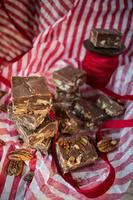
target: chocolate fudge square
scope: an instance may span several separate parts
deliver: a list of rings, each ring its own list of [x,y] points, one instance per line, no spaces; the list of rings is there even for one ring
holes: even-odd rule
[[[29,111],[37,109],[35,110],[39,109],[35,107],[42,105],[43,105],[44,108],[49,107],[51,104],[51,95],[49,91],[46,83],[44,77],[12,77],[12,90],[11,94],[13,102],[13,107],[16,114],[27,113]]]
[[[107,115],[109,115],[111,117],[116,117],[123,114],[124,112],[124,106],[119,104],[119,103],[115,101],[109,97],[104,95],[100,95],[98,99],[97,100],[96,105],[101,109],[105,111]]]
[[[73,113],[79,117],[85,122],[86,126],[87,127],[91,130],[96,129],[98,125],[100,125],[107,117],[106,113],[95,105],[91,101],[83,99],[81,99],[79,100],[74,103],[73,104]]]
[[[98,157],[94,144],[92,140],[89,136],[77,135],[73,136],[67,137],[61,137],[57,140],[56,145],[56,149],[58,161],[63,172],[64,173],[66,173],[72,170],[89,165],[95,163],[98,158]]]
[[[92,44],[96,47],[109,48],[119,48],[121,45],[121,41],[122,33],[116,29],[111,29],[113,30],[98,28],[93,28],[91,31],[91,33],[90,40]]]
[[[77,90],[77,88],[83,84],[85,80],[85,72],[79,69],[75,68],[72,66],[68,66],[64,67],[64,68],[54,72],[53,75],[53,80],[56,86],[59,90],[64,91],[71,92]]]

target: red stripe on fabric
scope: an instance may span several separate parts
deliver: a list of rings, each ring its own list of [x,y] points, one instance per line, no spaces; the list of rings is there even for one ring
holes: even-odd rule
[[[31,23],[25,20],[24,21],[24,17],[23,19],[19,14],[18,16],[15,12],[11,12],[10,9],[8,12],[10,11],[10,15],[13,19],[17,21],[18,25],[19,23],[21,27],[24,26],[24,30],[25,28],[27,35],[28,33],[29,38],[32,39],[34,35],[33,34],[33,26],[32,28]]]
[[[73,50],[75,45],[75,40],[77,39],[76,36],[77,35],[80,23],[80,21],[82,17],[84,14],[84,12],[79,12],[79,13],[76,19],[75,18],[76,23],[73,29],[73,32],[71,36],[72,41],[71,44],[68,54],[69,57],[72,57]],[[87,0],[84,0],[82,5],[81,6],[81,10],[84,10],[87,3]]]
[[[21,71],[22,63],[22,59],[19,59],[17,63],[17,68],[16,72],[17,74]]]
[[[118,25],[118,30],[121,30],[122,28],[123,19],[126,11],[127,11],[128,5],[127,0],[124,0],[124,8],[121,13],[120,16],[119,22]]]
[[[21,35],[22,33],[25,38],[26,38],[32,43],[31,39],[24,29],[20,26],[19,27],[19,23],[18,25],[15,20],[10,16],[5,6],[5,4],[4,0],[1,0],[1,4],[2,8],[5,12],[9,19],[10,23],[12,23],[15,27],[18,31],[19,30],[20,33],[21,31]]]
[[[71,8],[66,4],[68,3],[63,0],[59,0],[60,4],[63,6],[65,10],[69,10]]]
[[[128,37],[127,38],[129,30],[131,31],[131,24],[133,16],[132,11],[131,9],[128,16],[128,19],[125,31],[123,34],[123,43],[125,43],[127,39],[128,38],[128,40],[130,43],[128,43],[127,49],[132,47],[129,46],[133,44],[131,42],[133,41],[133,39],[132,34],[131,37],[131,41]],[[125,50],[124,57],[122,65],[124,65],[125,64],[124,60],[126,55],[126,51]]]
[[[123,31],[121,30],[122,26],[121,26],[123,22],[125,9],[127,8],[127,3],[126,5],[124,0],[124,8],[122,12],[121,13],[119,20],[118,26],[120,31]],[[113,86],[113,85],[116,79],[116,76],[117,74],[113,76],[111,82],[110,86],[111,85],[112,88]],[[125,52],[124,52],[122,57],[121,57],[123,61],[122,62],[122,64],[125,64],[123,62],[125,60],[124,56]],[[119,10],[118,6],[119,6],[118,4],[116,8],[117,9]],[[115,14],[117,14],[117,11],[115,10],[116,11]],[[112,24],[110,27],[111,29]],[[120,89],[119,92],[120,94]],[[126,2],[127,2],[127,1],[126,0]],[[114,15],[114,17],[115,17],[115,16]],[[112,23],[113,23],[113,22],[112,21]]]
[[[133,163],[133,155],[129,156],[127,160],[122,162],[119,166],[116,167],[115,165],[115,171],[118,173],[122,172],[121,173],[129,166],[127,165],[129,165]],[[116,176],[115,184],[117,184],[121,185],[127,183],[125,182],[129,182],[127,181],[132,179],[129,178],[131,174],[131,176],[133,176],[133,172],[131,172],[130,175],[129,174],[119,178]],[[81,184],[86,184],[97,181],[98,178],[99,180],[99,176],[92,176],[94,177],[90,177],[85,180],[81,181]]]
[[[58,42],[55,47],[50,53],[48,57],[45,61],[45,64],[46,66],[49,61],[49,59],[50,61],[52,57],[57,54],[59,49],[60,49],[60,44]],[[51,66],[51,63],[50,66],[47,67],[47,70],[49,70]],[[53,63],[55,63],[55,60],[53,60]],[[55,59],[56,59],[56,58],[55,57]],[[42,65],[42,64],[41,63],[41,65]]]
[[[71,14],[72,13],[69,17],[66,22],[66,29],[64,35],[63,44],[66,48],[67,47],[67,43],[70,38],[68,38],[68,35],[71,28],[72,19],[75,14],[76,10],[76,9],[80,3],[80,1],[78,1],[77,5],[71,10]]]
[[[16,5],[14,2],[8,1],[6,3],[7,6],[8,4],[7,9],[8,7],[9,6],[15,9],[20,11],[23,15],[27,17],[27,19],[34,23],[35,9],[36,1],[34,5],[35,6],[32,6],[31,1],[29,3],[30,7],[29,5],[28,7],[24,5],[21,1],[18,1]],[[31,9],[28,8],[30,8],[33,7],[33,8],[33,12]],[[12,14],[12,11],[11,12]]]
[[[83,42],[87,29],[88,26],[89,28],[89,21],[91,17],[94,10],[94,6],[96,2],[96,0],[94,0],[91,2],[91,6],[88,12],[86,19],[84,20],[84,24],[83,29],[81,35],[81,37],[79,39],[79,45],[77,47],[78,51],[77,52],[77,58],[80,59],[81,47],[82,49]]]
[[[27,13],[25,8],[25,10],[24,11],[21,7],[20,8],[18,4],[13,3],[9,1],[7,1],[6,4],[8,6],[6,6],[8,10],[10,13],[10,15],[17,16],[17,19],[21,19],[19,20],[26,25],[27,25],[28,30],[31,31],[32,36],[33,34],[33,28],[34,18],[35,12],[34,15],[31,17],[29,14],[28,16],[29,11],[29,9]],[[21,12],[24,16],[23,20],[19,15],[15,14],[17,15],[13,15],[15,12],[15,8],[16,10],[16,11],[20,11],[20,14]],[[9,8],[13,8],[13,10],[11,9]],[[25,16],[27,17],[25,20]],[[21,18],[18,18],[19,17]]]
[[[54,22],[58,19],[56,18],[55,18],[51,11],[46,5],[45,3],[41,3],[41,9],[42,7],[44,9],[44,13],[45,11],[48,15],[50,20],[50,17]]]
[[[113,27],[115,19],[116,16],[120,6],[119,0],[116,0],[115,3],[116,7],[113,13],[112,12],[112,16],[110,24],[110,29],[113,29]]]
[[[58,8],[53,0],[52,5],[52,6],[55,10],[55,11],[58,15],[58,17],[62,17],[64,14],[60,8],[61,7]],[[58,0],[58,2],[59,2],[59,1]],[[62,4],[61,3],[61,5],[62,5]]]
[[[11,121],[7,119],[0,119],[0,122],[7,123],[10,127],[10,125],[14,125],[15,124]]]
[[[29,10],[31,14],[32,12],[33,17],[35,13],[34,12],[34,6],[35,5],[31,4],[31,0],[24,0],[26,1],[22,0],[19,0],[19,4],[20,2],[23,8],[24,5],[25,9],[26,7],[28,11]],[[37,3],[37,0],[36,1]],[[32,0],[32,2],[33,2],[33,1]],[[32,7],[32,5],[33,5],[33,6]]]
[[[37,159],[36,161],[36,155],[31,161],[30,159],[29,165],[30,171],[34,172],[36,168],[36,163]],[[31,182],[27,182],[26,185],[26,187],[24,197],[29,189]]]
[[[49,178],[48,183],[48,184],[52,186],[59,191],[65,194],[69,194],[68,193],[73,196],[75,197],[76,195],[75,191],[69,188],[64,184],[53,179],[54,178]]]
[[[6,156],[2,166],[2,168],[0,176],[0,197],[1,195],[5,185],[7,175],[6,174],[6,170],[8,162],[7,156]],[[8,150],[6,154],[8,155],[10,151],[11,151],[15,150],[15,147],[11,145]]]
[[[32,191],[29,189],[26,194],[25,197],[25,199],[29,200],[27,199],[32,200],[37,200],[37,199]]]
[[[50,65],[49,67],[50,71],[52,69],[52,65],[53,67],[54,65],[63,55],[64,51],[62,51],[53,61]]]
[[[18,49],[19,48],[13,45],[15,44],[11,44],[6,41],[8,38],[1,38],[3,41],[4,42],[0,41],[0,45],[2,49],[0,51],[4,53],[4,54],[10,56],[8,57],[15,58],[13,57],[17,56],[18,52],[17,53]],[[20,50],[18,51],[23,51],[21,50]],[[5,52],[6,50],[7,52],[8,53]],[[20,54],[21,52],[18,53]],[[4,52],[3,50],[4,48]],[[15,55],[12,55],[13,54]]]
[[[46,18],[44,14],[41,12],[40,15],[41,19],[43,19],[43,22],[46,23],[47,26],[50,26],[51,24],[51,22],[47,19],[49,18]],[[43,24],[42,23],[42,25],[43,25]],[[44,23],[44,25],[45,25],[45,24]]]
[[[1,36],[0,45],[0,47],[1,45],[3,49],[1,49],[1,52],[4,48],[4,51],[3,52],[7,50],[9,50],[8,54],[10,55],[14,54],[14,55],[18,54],[18,50],[20,52],[23,50],[19,50],[18,47],[19,46],[14,45],[14,41],[11,41],[11,35],[8,34],[3,32],[4,33],[0,32],[4,35]]]
[[[8,135],[13,137],[18,135],[17,131],[16,130],[10,131],[7,130],[7,128],[0,128],[0,135]]]
[[[92,27],[96,27],[97,25],[100,14],[102,13],[104,0],[101,0],[99,6],[97,13],[93,22],[93,23]]]
[[[15,176],[13,181],[10,193],[9,198],[8,200],[14,200],[16,198],[17,188],[21,179],[21,175],[17,176]]]
[[[1,82],[6,86],[9,88],[11,87],[11,85],[9,81],[0,74],[0,82]],[[0,120],[1,122],[1,118]]]
[[[28,67],[31,61],[32,55],[32,50],[28,52],[27,56],[28,56],[27,61],[27,65]],[[29,67],[29,70],[32,70],[32,68],[30,69]],[[24,74],[24,69],[23,71],[23,76]],[[22,59],[24,59],[23,57]],[[25,69],[26,69],[26,68],[25,67]]]
[[[36,183],[37,181],[40,191],[41,191],[49,198],[54,198],[54,200],[64,200],[64,199],[51,192],[51,191],[47,184],[46,185],[43,177],[40,171],[37,171],[35,175]]]
[[[32,50],[28,53],[28,56],[29,56],[29,62],[27,63],[27,68],[28,70],[27,73],[28,75],[30,75],[30,73],[32,72],[32,70],[34,70],[34,69],[32,69],[32,66],[36,65],[36,63],[38,59],[38,54],[39,54],[40,46],[42,45],[38,44],[36,48],[36,54],[35,54],[35,58],[34,55],[32,54]],[[32,59],[34,60],[32,61]],[[34,59],[33,58],[34,58]],[[29,65],[29,66],[28,65]],[[25,68],[26,69],[26,68]]]
[[[43,59],[43,57],[47,51],[49,48],[50,50],[50,47],[51,43],[49,42],[50,43],[46,43],[46,45],[43,50],[43,54],[42,52],[41,57],[37,58],[39,59],[39,63],[37,60],[38,65],[37,63],[36,70],[33,71],[39,72],[41,68],[41,64]],[[32,70],[32,64],[31,66],[32,62],[28,67],[29,67],[28,74],[30,74]],[[37,51],[38,49],[38,52],[41,47],[41,45],[39,45]],[[34,60],[34,66],[36,64],[36,60]],[[32,51],[30,52],[31,54],[32,56]]]
[[[102,22],[101,27],[104,28],[105,28],[108,15],[111,10],[111,2],[113,1],[109,1],[108,0],[107,5],[106,11],[103,17],[102,18]]]
[[[0,161],[1,161],[3,153],[3,146],[1,146],[0,149]]]
[[[21,41],[16,37],[15,36],[16,33],[18,35],[18,31],[17,31],[11,27],[7,26],[5,28],[5,25],[1,23],[0,22],[0,26],[2,26],[6,29],[4,30],[8,30],[8,32],[3,32],[3,34],[10,38],[11,38],[19,44],[20,44],[19,48],[23,47],[22,48],[22,50],[24,45],[28,47],[32,44],[27,44],[27,41],[26,43],[23,41],[24,42]],[[10,34],[10,30],[13,34],[14,32],[14,35]],[[22,37],[21,34],[21,32],[19,35]],[[7,23],[9,23],[8,20]],[[25,40],[26,39],[22,39],[24,40]],[[1,31],[2,33],[2,30]]]

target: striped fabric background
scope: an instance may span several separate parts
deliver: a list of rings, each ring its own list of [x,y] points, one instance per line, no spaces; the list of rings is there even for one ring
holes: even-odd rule
[[[70,62],[76,67],[82,67],[82,62],[84,58],[86,51],[83,46],[83,40],[89,37],[90,31],[92,27],[117,28],[124,34],[123,41],[126,47],[126,51],[119,57],[119,67],[113,75],[108,86],[117,93],[122,94],[133,94],[133,47],[133,11],[132,13],[133,3],[131,0],[54,0],[21,0],[17,1],[13,0],[6,0],[6,6],[11,16],[28,34],[32,42],[30,42],[10,24],[9,20],[3,11],[0,12],[0,57],[6,57],[7,61],[24,52],[29,51],[18,61],[14,63],[5,63],[0,67],[2,75],[10,80],[12,75],[30,76],[33,75],[44,75],[52,90],[51,82],[52,72],[57,69],[62,67]],[[7,145],[0,149],[0,171],[1,175],[0,184],[0,196],[1,200],[64,200],[78,200],[80,199],[87,200],[86,197],[78,193],[58,175],[57,171],[51,156],[43,156],[38,152],[36,156],[38,160],[34,161],[35,175],[30,185],[26,184],[23,178],[28,171],[31,163],[26,163],[22,176],[14,178],[6,175],[4,165],[5,167],[6,157],[9,151],[14,147],[18,148],[19,144],[17,141],[18,135],[13,124],[8,118],[7,114],[0,113],[0,138],[7,142]],[[120,138],[120,141],[118,150],[108,155],[110,160],[116,171],[116,179],[114,184],[106,194],[96,199],[99,200],[105,200],[120,199],[128,187],[133,176],[133,140],[132,133],[133,129],[126,128],[117,132],[113,131],[109,134],[116,138]],[[90,188],[104,180],[108,172],[105,164],[100,160],[96,165],[74,172],[73,175],[79,182],[81,186],[86,185]],[[133,118],[133,102],[126,102],[125,119]],[[2,100],[2,102],[8,102],[10,97],[10,89],[0,82],[0,87],[8,93]],[[86,87],[83,92],[87,94],[90,90]]]

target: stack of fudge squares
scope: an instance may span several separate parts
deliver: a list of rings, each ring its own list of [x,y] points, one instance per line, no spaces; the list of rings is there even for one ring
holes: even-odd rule
[[[95,141],[91,138],[83,133],[84,130],[92,131],[96,131],[102,122],[112,117],[116,117],[124,113],[124,107],[117,102],[107,96],[100,94],[95,101],[93,101],[83,97],[80,93],[80,88],[85,82],[86,78],[86,74],[82,70],[74,68],[73,66],[68,66],[64,68],[54,72],[53,75],[53,81],[57,89],[56,99],[54,101],[53,105],[59,124],[59,128],[60,136],[56,143],[56,147],[57,155],[60,165],[64,174],[74,169],[88,165],[94,163],[98,158],[97,152],[95,146]],[[74,90],[74,93],[70,92]]]
[[[24,143],[25,146],[38,150],[45,154],[49,152],[51,145],[52,139],[55,135],[58,128],[58,137],[55,143],[55,147],[59,164],[64,174],[72,170],[91,164],[95,163],[98,157],[95,140],[89,136],[83,133],[83,131],[95,131],[103,121],[111,117],[116,117],[123,114],[124,110],[123,106],[109,97],[102,94],[94,101],[81,97],[80,88],[86,81],[86,76],[85,72],[72,66],[67,66],[59,70],[53,72],[53,81],[56,87],[56,95],[52,96],[48,88],[44,77],[12,77],[12,104],[8,108],[10,118],[14,121],[17,130]],[[52,109],[55,113],[56,119],[52,120],[49,113]]]
[[[12,100],[12,105],[9,106],[9,114],[10,118],[15,122],[16,128],[20,134],[20,136],[24,142],[26,146],[32,147],[44,153],[47,152],[50,146],[52,138],[54,135],[55,129],[57,126],[57,122],[53,122],[50,117],[49,114],[52,104],[52,98],[44,78],[42,77],[12,77],[12,94],[11,92]]]

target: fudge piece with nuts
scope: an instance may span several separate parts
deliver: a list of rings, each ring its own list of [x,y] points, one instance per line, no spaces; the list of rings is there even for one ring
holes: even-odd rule
[[[124,113],[124,107],[117,102],[112,99],[109,97],[104,95],[100,95],[98,99],[97,100],[96,105],[101,109],[105,111],[107,115],[111,117],[115,117],[120,115]]]
[[[48,113],[51,106],[51,102],[52,100],[51,95],[49,91],[45,80],[44,77],[12,77],[12,84],[11,91],[13,106],[13,110],[15,114],[21,114],[32,113],[32,114],[36,113],[40,113],[44,115],[45,115]]]
[[[56,150],[59,163],[63,173],[66,173],[72,170],[88,165],[95,163],[98,158],[98,156],[94,145],[94,141],[88,136],[78,135],[74,135],[76,136],[65,137],[61,137],[57,140],[56,145]]]
[[[73,113],[79,117],[83,120],[84,120],[85,123],[87,128],[89,128],[91,130],[95,130],[103,121],[104,120],[108,117],[107,116],[105,112],[99,108],[94,104],[90,101],[84,99],[80,99],[80,100],[74,102],[73,105]]]
[[[79,87],[80,86],[84,83],[85,79],[85,72],[79,69],[75,68],[72,66],[67,66],[59,70],[54,72],[53,75],[53,80],[58,90],[68,92],[75,92]]]
[[[115,29],[109,30],[109,29],[93,28],[91,31],[91,33],[90,40],[92,44],[96,47],[109,48],[119,48],[121,45],[121,38],[122,36],[121,32]]]
[[[67,106],[60,104],[55,104],[53,105],[54,107],[54,111],[55,109],[56,116],[59,122],[59,129],[60,133],[70,134],[74,134],[79,132],[84,126],[84,122],[79,118],[72,113],[69,106],[65,105]]]

